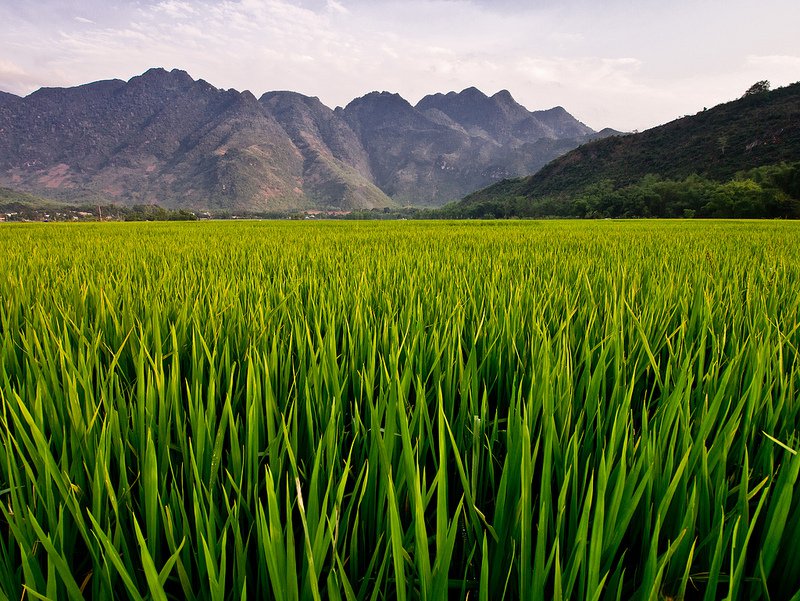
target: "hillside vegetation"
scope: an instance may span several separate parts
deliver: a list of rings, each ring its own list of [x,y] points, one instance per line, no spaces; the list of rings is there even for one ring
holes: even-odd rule
[[[553,161],[532,176],[504,181],[468,196],[460,203],[449,208],[452,215],[541,216],[683,216],[684,211],[697,216],[797,216],[797,162],[800,157],[800,83],[772,91],[748,94],[740,99],[638,134],[611,137],[588,143]],[[725,207],[724,195],[744,193],[746,207]],[[761,205],[756,211],[751,210],[753,205]]]

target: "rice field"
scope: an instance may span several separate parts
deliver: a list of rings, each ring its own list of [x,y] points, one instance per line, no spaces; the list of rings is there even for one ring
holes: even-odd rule
[[[684,222],[341,223],[242,222],[161,224],[5,224],[0,232],[0,599],[409,600],[413,599],[702,600],[727,599],[800,600],[800,224],[780,222]]]

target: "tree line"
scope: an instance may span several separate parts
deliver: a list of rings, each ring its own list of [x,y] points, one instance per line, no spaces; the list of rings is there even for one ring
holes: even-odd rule
[[[462,203],[449,205],[441,209],[442,216],[454,218],[527,218],[555,217],[598,218],[780,218],[793,219],[800,218],[800,162],[764,166],[740,173],[728,181],[720,182],[696,174],[682,179],[667,179],[655,174],[646,175],[634,184],[616,186],[612,180],[605,179],[586,187],[579,193],[567,195],[552,195],[535,198],[520,196],[509,196],[467,204]]]

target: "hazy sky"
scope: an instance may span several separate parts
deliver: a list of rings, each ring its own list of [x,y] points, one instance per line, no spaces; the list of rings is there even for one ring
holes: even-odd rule
[[[774,88],[800,80],[800,9],[797,0],[597,0],[400,0],[152,0],[130,1],[100,0],[0,0],[0,90],[24,95],[42,86],[69,86],[109,78],[127,79],[153,66],[182,69],[219,87],[251,90],[257,96],[266,91],[289,89],[313,96],[334,108],[373,90],[398,92],[414,104],[426,93],[456,91],[474,85],[489,94],[507,88],[518,101],[533,110],[560,105],[594,129],[608,126],[623,130],[644,129],[740,96],[755,80],[770,79]]]

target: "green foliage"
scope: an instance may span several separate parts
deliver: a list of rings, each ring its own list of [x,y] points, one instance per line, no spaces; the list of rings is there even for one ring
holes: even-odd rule
[[[51,205],[52,202],[40,197],[8,188],[0,187],[0,207],[15,206],[27,206],[38,207]]]
[[[791,197],[783,183],[790,181],[800,173],[800,163],[752,170],[724,183],[719,183],[697,176],[691,176],[683,180],[663,180],[656,176],[647,176],[637,183],[616,189],[608,179],[588,188],[581,194],[576,195],[571,201],[572,215],[584,217],[684,217],[688,215],[699,217],[734,218],[800,218],[800,200]]]
[[[721,183],[695,175],[679,180],[667,180],[650,173],[636,183],[618,187],[608,178],[589,185],[574,194],[530,199],[523,196],[493,198],[477,202],[451,205],[442,210],[445,216],[467,218],[526,217],[578,217],[583,218],[622,217],[626,218],[641,217],[668,218],[690,217],[707,218],[800,218],[800,162],[761,167],[737,174],[735,178]]]
[[[190,221],[198,219],[193,212],[182,209],[177,210],[165,209],[157,205],[134,205],[129,207],[105,204],[101,205],[68,205],[7,189],[0,188],[0,217],[4,217],[6,221],[89,221],[102,220],[125,221]]]
[[[768,80],[762,80],[755,83],[745,92],[744,97],[749,96],[755,94],[759,94],[764,93],[770,91],[771,85]]]
[[[800,231],[794,222],[558,222],[409,223],[261,222],[5,224],[0,233],[0,474],[0,598],[7,599],[446,599],[789,599],[800,593],[800,558],[791,550],[800,536],[800,405],[797,401],[800,384]],[[731,186],[757,196],[780,175],[763,173]]]
[[[681,182],[694,175],[716,182],[725,182],[735,178],[738,173],[765,166],[797,161],[800,154],[800,82],[774,91],[747,94],[742,98],[637,134],[610,137],[588,143],[553,161],[530,177],[503,181],[466,197],[462,204],[471,205],[489,201],[505,201],[522,197],[534,205],[548,198],[561,198],[584,194],[587,189],[605,181],[611,182],[615,190],[638,184],[648,175],[655,174],[663,180]],[[790,198],[800,199],[796,193]]]
[[[186,210],[169,210],[156,205],[135,205],[131,207],[114,207],[111,212],[117,219],[125,221],[189,221],[198,219],[193,212]]]

